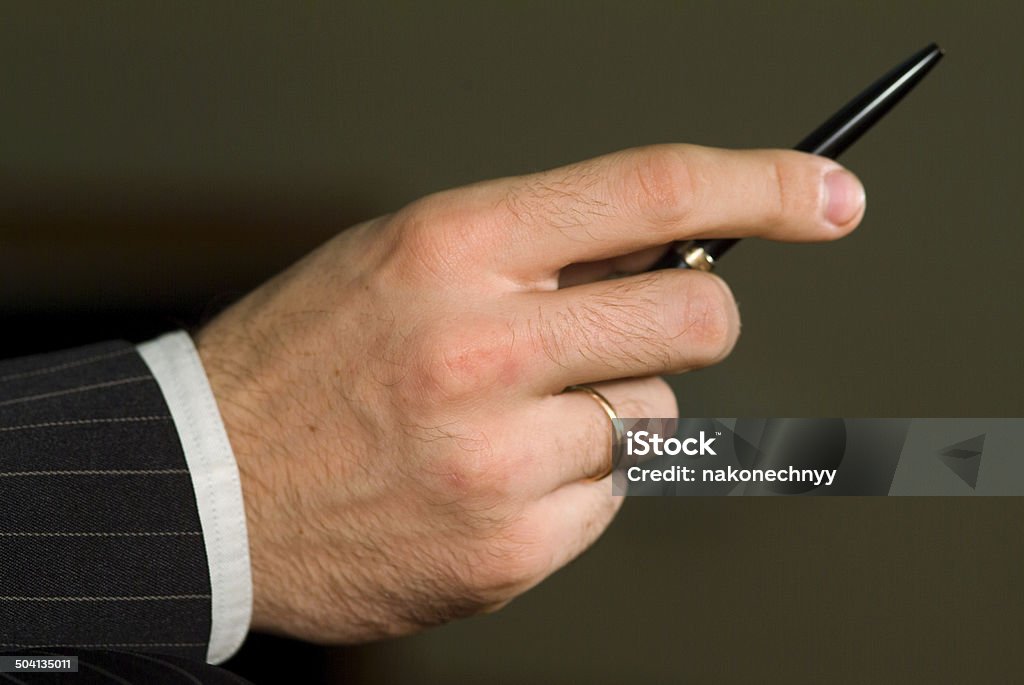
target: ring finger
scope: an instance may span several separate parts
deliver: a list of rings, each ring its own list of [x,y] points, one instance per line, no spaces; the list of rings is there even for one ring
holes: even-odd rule
[[[537,462],[528,465],[532,477],[531,488],[537,496],[543,496],[566,484],[591,479],[608,472],[612,453],[614,431],[610,418],[599,401],[588,393],[576,391],[550,396],[542,400],[531,423],[530,432],[534,446],[531,451]],[[673,418],[678,415],[676,399],[669,385],[660,376],[620,380],[589,385],[606,399],[618,417],[646,417]]]

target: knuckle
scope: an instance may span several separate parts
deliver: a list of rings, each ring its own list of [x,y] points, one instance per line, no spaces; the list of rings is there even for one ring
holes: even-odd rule
[[[776,155],[768,162],[766,171],[767,185],[767,198],[765,206],[765,221],[773,226],[798,220],[806,216],[814,216],[819,202],[820,186],[818,179],[820,164],[815,160],[811,165],[804,159],[805,155],[788,151]]]
[[[626,195],[637,211],[652,217],[655,225],[671,226],[686,218],[695,206],[695,186],[690,163],[675,146],[661,145],[633,150],[627,165]]]
[[[449,401],[461,401],[470,399],[500,381],[511,381],[517,376],[519,366],[514,331],[508,323],[503,321],[484,321],[472,322],[460,319],[457,328],[449,329],[441,324],[434,324],[419,334],[413,347],[412,390],[431,398]]]
[[[422,198],[407,206],[395,216],[397,243],[393,255],[396,266],[405,277],[423,275],[435,282],[451,284],[461,282],[481,253],[481,246],[486,238],[486,221],[479,211],[465,202],[457,191],[445,191]]]
[[[450,449],[436,459],[431,471],[434,475],[434,488],[453,500],[457,508],[457,518],[472,529],[487,528],[494,524],[494,507],[504,498],[508,475],[500,460],[496,459],[484,440],[477,438],[465,438],[453,437],[454,449]]]
[[[516,500],[518,470],[505,451],[495,448],[490,437],[494,434],[486,425],[450,422],[422,421],[418,424],[410,423],[404,426],[407,435],[421,443],[420,455],[412,459],[407,473],[416,482],[427,501],[438,508],[439,514],[470,537],[485,536],[504,525],[511,507]]]
[[[732,350],[738,336],[738,319],[733,298],[722,280],[710,274],[685,274],[687,283],[685,287],[684,306],[679,308],[671,333],[674,339],[684,342],[695,353],[709,363],[721,360]]]
[[[765,222],[772,225],[777,225],[783,222],[786,215],[787,187],[784,181],[785,172],[780,161],[774,160],[767,166],[768,187],[767,200],[765,210]]]
[[[398,217],[405,219],[413,219],[415,224],[424,225],[430,225],[434,224],[445,225],[473,223],[479,218],[479,213],[464,200],[463,193],[456,189],[435,192],[420,198],[409,204],[400,211]]]

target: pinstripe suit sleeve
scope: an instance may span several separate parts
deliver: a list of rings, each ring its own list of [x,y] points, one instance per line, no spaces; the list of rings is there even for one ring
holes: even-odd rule
[[[0,362],[0,650],[55,647],[156,652],[205,660],[211,633],[211,582],[207,550],[192,479],[179,434],[159,384],[135,347],[125,342],[109,342],[67,351]]]

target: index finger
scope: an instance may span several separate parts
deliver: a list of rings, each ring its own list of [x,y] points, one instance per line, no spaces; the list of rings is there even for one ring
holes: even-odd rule
[[[822,241],[842,237],[856,226],[864,212],[864,190],[857,178],[832,160],[804,153],[782,150],[729,150],[673,144],[627,150],[545,172],[482,183],[472,187],[471,201],[480,202],[492,216],[481,228],[493,234],[483,241],[491,246],[495,266],[510,276],[530,279],[549,276],[569,264],[609,258],[666,243],[698,237],[760,237],[785,241]]]

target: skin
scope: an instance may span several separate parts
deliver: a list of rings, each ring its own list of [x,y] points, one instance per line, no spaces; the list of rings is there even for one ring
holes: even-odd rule
[[[841,237],[858,225],[864,210],[864,190],[854,177],[829,160],[787,150],[730,151],[684,145],[662,145],[624,151],[546,172],[491,181],[428,196],[394,213],[346,230],[230,308],[197,335],[197,343],[239,464],[247,516],[254,585],[253,628],[326,643],[357,642],[404,634],[460,617],[497,609],[569,562],[598,538],[622,504],[607,480],[594,481],[609,459],[611,430],[602,408],[584,393],[560,393],[570,384],[592,384],[625,416],[676,417],[676,399],[660,375],[708,366],[726,357],[736,342],[741,324],[731,291],[716,275],[682,270],[641,273],[671,241],[699,237],[758,237],[786,241],[823,241]]]

